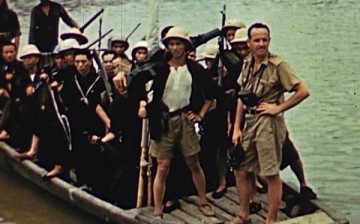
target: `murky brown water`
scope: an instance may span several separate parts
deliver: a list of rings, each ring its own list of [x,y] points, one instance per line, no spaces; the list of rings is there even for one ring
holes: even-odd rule
[[[354,0],[261,0],[257,1],[247,0],[170,0],[162,0],[159,25],[176,24],[181,25],[194,34],[210,30],[220,26],[220,12],[222,5],[226,2],[228,17],[239,18],[248,24],[258,21],[263,21],[270,25],[272,32],[272,50],[286,59],[310,88],[311,97],[300,106],[288,112],[286,116],[289,129],[293,138],[301,153],[305,166],[309,182],[328,204],[347,215],[352,223],[360,223],[360,192],[358,188],[360,181],[360,166],[358,160],[360,153],[359,141],[360,137],[359,87],[360,77],[357,73],[360,69],[359,57],[360,53],[360,3]],[[85,223],[76,220],[83,215],[46,195],[32,186],[18,180],[10,175],[0,172],[0,213],[7,211],[14,216],[23,213],[24,219],[52,220],[53,216],[70,218],[74,221],[66,223]],[[106,8],[103,20],[103,32],[111,28],[115,29],[114,33],[127,35],[138,22],[143,23],[129,40],[134,45],[147,31],[147,0],[67,0],[62,1],[81,24],[102,7]],[[20,16],[23,27],[23,43],[27,41],[27,37],[30,9],[37,1],[10,1]],[[93,41],[98,35],[98,22],[94,22],[85,32]],[[291,171],[285,171],[283,175],[285,179],[295,181]],[[13,189],[20,189],[12,195],[6,192]],[[61,30],[69,29],[62,24]],[[33,209],[36,205],[43,209]],[[106,40],[101,44],[106,47]]]

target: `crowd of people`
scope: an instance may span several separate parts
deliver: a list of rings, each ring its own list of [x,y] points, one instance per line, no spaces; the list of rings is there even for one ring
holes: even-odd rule
[[[135,207],[139,173],[139,160],[141,151],[142,119],[149,119],[150,155],[154,158],[153,189],[154,216],[161,219],[164,212],[170,212],[180,207],[178,199],[185,195],[197,193],[200,200],[199,209],[206,216],[216,215],[205,194],[213,190],[212,197],[217,200],[225,195],[228,187],[236,182],[241,210],[231,222],[235,224],[251,223],[250,214],[261,210],[261,204],[256,193],[268,191],[268,209],[267,224],[275,222],[282,195],[282,184],[279,172],[289,165],[299,179],[301,195],[310,199],[318,197],[307,184],[301,159],[289,136],[284,120],[284,113],[289,109],[296,106],[309,96],[308,88],[282,58],[270,52],[270,29],[266,24],[256,23],[248,27],[237,19],[227,20],[220,33],[221,44],[215,45],[207,44],[200,57],[205,63],[199,64],[193,42],[186,30],[178,26],[166,26],[161,33],[162,48],[150,57],[147,41],[139,41],[128,56],[129,42],[125,37],[115,36],[109,39],[109,48],[101,52],[101,62],[97,63],[94,52],[82,46],[89,41],[80,31],[79,26],[59,3],[43,0],[31,11],[29,43],[19,49],[20,25],[15,12],[8,8],[6,0],[0,0],[0,112],[0,138],[18,150],[20,160],[29,159],[36,161],[48,170],[43,180],[58,176],[84,188],[94,194],[123,208]],[[229,157],[228,149],[234,146],[245,154],[245,159],[232,166],[235,175],[230,174],[228,163]],[[72,28],[70,32],[60,35],[63,40],[59,43],[58,27],[60,18]],[[150,60],[152,64],[150,69],[138,69]],[[289,99],[284,97],[285,92],[291,92]],[[155,55],[157,60],[148,59]]]

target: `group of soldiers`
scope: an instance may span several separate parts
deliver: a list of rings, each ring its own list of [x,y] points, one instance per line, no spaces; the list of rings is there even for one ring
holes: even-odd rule
[[[58,3],[45,0],[32,10],[29,44],[22,47],[18,52],[20,29],[1,39],[0,103],[1,107],[0,137],[19,150],[19,159],[35,159],[49,171],[42,179],[48,180],[55,176],[59,176],[87,189],[96,195],[128,209],[135,205],[143,119],[149,119],[150,155],[156,158],[153,187],[154,216],[161,219],[164,212],[170,212],[180,206],[177,199],[191,191],[180,191],[191,186],[174,184],[180,173],[186,172],[180,162],[188,166],[189,175],[183,175],[192,180],[200,201],[199,209],[206,216],[216,216],[205,194],[210,189],[214,190],[212,197],[217,200],[225,195],[228,185],[228,149],[234,147],[245,154],[245,159],[232,166],[238,191],[240,206],[239,214],[231,221],[235,224],[251,223],[249,215],[262,209],[256,191],[268,190],[268,213],[266,224],[272,223],[276,220],[282,194],[282,184],[279,171],[290,165],[301,185],[300,192],[304,197],[316,198],[316,194],[307,185],[300,156],[289,138],[284,121],[284,112],[297,105],[309,95],[307,87],[283,59],[269,52],[270,30],[266,24],[254,23],[248,28],[237,19],[227,20],[220,33],[221,40],[218,45],[207,44],[201,56],[205,63],[196,62],[194,43],[185,30],[177,26],[168,26],[161,31],[163,48],[158,47],[157,52],[148,57],[149,49],[145,41],[138,42],[131,51],[131,58],[125,53],[130,46],[126,38],[115,36],[109,40],[109,49],[104,49],[99,62],[96,51],[81,46],[89,41],[82,33],[79,26]],[[72,28],[71,32],[60,34],[62,41],[58,43],[58,24],[60,16]],[[6,0],[0,0],[0,11],[7,7]],[[57,19],[49,20],[50,15],[55,11]],[[284,92],[292,92],[291,96],[285,100]],[[51,33],[54,37],[40,36]]]

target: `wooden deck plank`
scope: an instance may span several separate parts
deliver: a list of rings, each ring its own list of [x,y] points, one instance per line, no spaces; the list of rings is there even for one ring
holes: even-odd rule
[[[233,215],[228,213],[228,212],[217,206],[210,200],[209,201],[209,202],[213,209],[215,213],[215,217],[216,217],[221,220],[225,222],[225,223],[233,219]],[[184,197],[183,200],[196,206],[200,205],[199,204],[199,198],[196,196],[187,196],[189,197]]]
[[[221,224],[225,222],[215,217],[208,217],[202,214],[202,213],[199,209],[199,207],[193,204],[187,202],[183,200],[180,200],[180,205],[182,206],[179,208],[189,216],[190,215],[194,217],[199,219],[202,222],[200,223],[215,224]]]
[[[283,221],[277,222],[277,224],[335,224],[334,220],[330,217],[324,212],[323,211],[319,211],[312,214],[302,216]]]
[[[154,224],[185,224],[185,222],[177,217],[170,214],[164,214],[164,218],[162,220],[155,217],[154,218],[153,211],[153,207],[144,207],[138,209],[138,213],[135,217],[136,219],[141,221],[145,223]]]
[[[268,210],[267,198],[267,194],[258,194],[258,196],[260,200],[262,206],[262,210],[257,213],[260,216],[264,219],[266,219],[267,214]],[[238,203],[237,191],[236,187],[231,187],[227,189],[229,190],[225,196],[231,200],[236,201],[234,202]],[[286,220],[290,218],[285,214],[285,213],[280,210],[278,212],[278,220]],[[287,205],[283,203],[285,202],[281,202],[281,206],[282,208],[286,206]]]
[[[172,215],[178,218],[179,219],[183,220],[186,224],[202,224],[203,222],[198,218],[191,215],[190,215],[182,210],[178,209],[177,209],[173,211],[172,210],[171,215]]]

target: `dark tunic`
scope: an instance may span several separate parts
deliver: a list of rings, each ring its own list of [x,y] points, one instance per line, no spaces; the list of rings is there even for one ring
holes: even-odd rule
[[[5,41],[9,41],[16,37],[21,35],[20,26],[18,18],[15,12],[13,11],[0,6],[0,45]]]
[[[32,9],[31,16],[30,27],[29,40],[29,44],[35,44],[41,52],[52,52],[55,47],[58,43],[59,29],[59,19],[61,18],[68,26],[72,27],[76,26],[76,22],[70,17],[66,11],[63,6],[58,3],[50,1],[50,6],[49,15],[46,15],[42,10],[40,4],[36,6]]]

